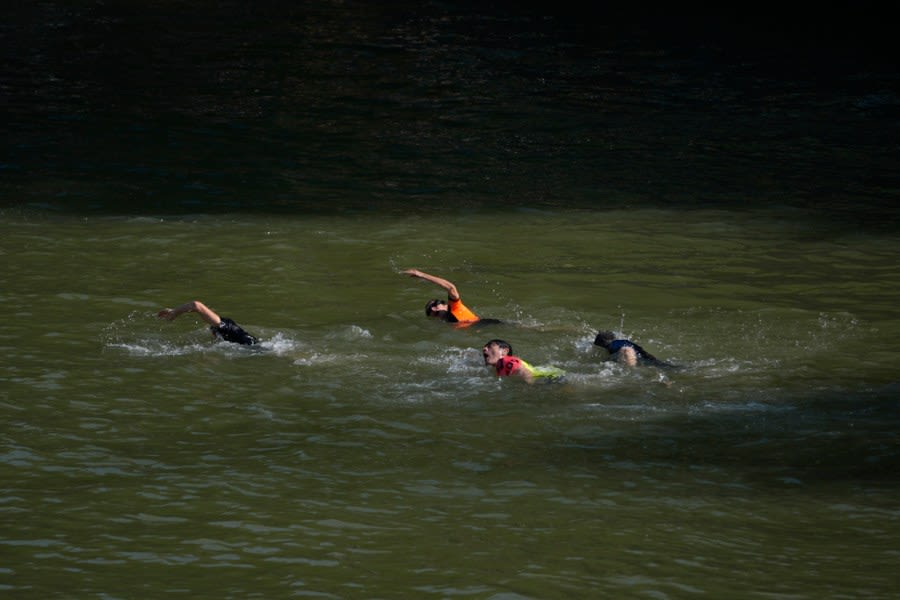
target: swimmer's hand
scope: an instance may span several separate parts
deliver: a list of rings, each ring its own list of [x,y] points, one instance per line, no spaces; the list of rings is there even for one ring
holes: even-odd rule
[[[401,274],[405,274],[412,277],[417,277],[421,278],[423,274],[422,272],[416,269],[408,269],[401,271]]]

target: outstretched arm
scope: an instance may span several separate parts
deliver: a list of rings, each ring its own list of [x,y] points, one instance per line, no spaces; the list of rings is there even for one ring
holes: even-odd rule
[[[200,301],[195,300],[186,303],[175,308],[167,308],[160,311],[156,314],[159,318],[171,321],[175,319],[182,314],[190,312],[196,312],[207,323],[213,326],[217,326],[221,323],[221,319],[217,313],[210,309]]]
[[[451,282],[445,279],[414,269],[408,269],[401,272],[404,274],[429,281],[441,287],[447,291],[449,300],[459,300],[459,294],[455,285]]]

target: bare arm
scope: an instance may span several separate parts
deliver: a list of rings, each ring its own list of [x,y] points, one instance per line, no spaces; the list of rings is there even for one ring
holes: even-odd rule
[[[408,269],[401,272],[404,274],[431,282],[441,287],[447,291],[449,299],[454,300],[459,300],[459,294],[455,285],[451,282],[445,279],[414,269]]]
[[[518,368],[512,375],[518,376],[525,380],[529,384],[534,384],[534,378],[532,373],[529,369],[525,368]]]
[[[221,319],[217,313],[210,309],[200,301],[195,300],[186,303],[174,308],[167,308],[160,311],[156,314],[159,318],[172,321],[182,314],[190,312],[195,312],[207,323],[213,326],[217,326],[221,323]]]
[[[632,367],[637,365],[637,354],[634,348],[627,346],[620,349],[617,354],[618,354],[617,358],[619,362],[628,366],[632,366]]]

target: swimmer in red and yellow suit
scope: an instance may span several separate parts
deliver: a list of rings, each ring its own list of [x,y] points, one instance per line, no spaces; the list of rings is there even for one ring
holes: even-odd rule
[[[462,303],[456,286],[451,281],[414,269],[408,269],[401,272],[404,274],[431,282],[446,290],[448,295],[448,300],[432,299],[426,304],[425,311],[427,316],[440,318],[461,327],[466,327],[476,324],[501,323],[496,319],[482,319]]]
[[[494,367],[496,374],[500,377],[515,376],[523,378],[527,383],[534,383],[539,381],[552,382],[561,381],[565,375],[564,371],[555,367],[535,367],[520,358],[513,355],[510,344],[501,339],[494,339],[487,342],[483,349],[484,364]]]
[[[226,341],[243,345],[255,345],[260,341],[245,331],[231,319],[220,316],[200,301],[194,300],[181,305],[175,308],[166,308],[156,313],[159,318],[172,321],[182,314],[190,312],[195,312],[208,324],[213,335]]]

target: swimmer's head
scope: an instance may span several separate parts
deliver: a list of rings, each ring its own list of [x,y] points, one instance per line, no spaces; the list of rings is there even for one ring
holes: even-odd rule
[[[447,302],[439,299],[432,299],[426,304],[425,311],[426,316],[431,317],[436,317],[447,320],[449,313],[449,308]]]
[[[510,344],[503,340],[497,339],[492,339],[485,344],[483,348],[483,356],[485,364],[493,366],[497,363],[500,358],[512,354],[512,349]]]
[[[600,346],[606,348],[611,342],[615,341],[616,337],[612,331],[599,331],[596,336],[594,342],[595,345]]]

